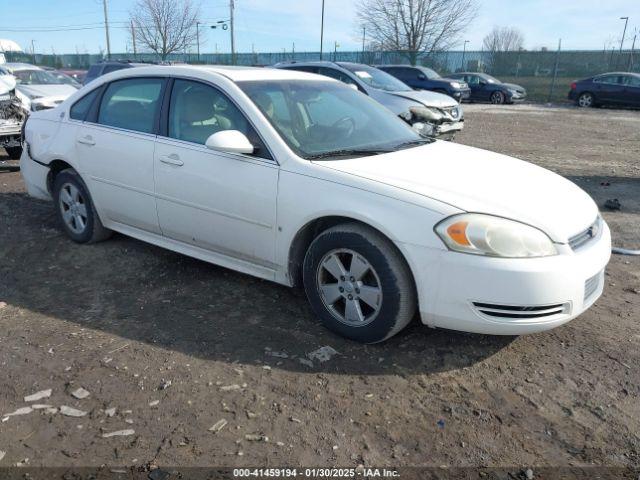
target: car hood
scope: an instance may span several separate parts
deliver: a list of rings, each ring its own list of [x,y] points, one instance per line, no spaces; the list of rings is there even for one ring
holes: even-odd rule
[[[418,102],[426,106],[438,107],[440,108],[457,106],[458,104],[453,98],[444,94],[423,90],[418,91],[411,91],[389,92],[398,97],[404,98]]]
[[[480,212],[517,220],[534,226],[546,232],[555,242],[566,243],[570,237],[586,229],[597,218],[598,210],[592,198],[572,182],[552,172],[527,162],[493,152],[442,141],[436,141],[431,144],[382,155],[341,160],[317,162],[328,168],[389,185],[443,202],[468,212]]]
[[[521,86],[516,84],[508,83],[502,83],[501,85],[509,89],[521,91],[525,91],[524,87]]]
[[[25,85],[19,84],[15,87],[21,92],[29,97],[58,97],[65,98],[76,92],[76,88],[70,85],[63,84],[59,85]]]
[[[389,109],[397,115],[403,114],[408,111],[410,107],[423,106],[428,106],[440,108],[451,107],[459,105],[454,99],[445,95],[433,92],[425,91],[407,91],[391,92],[373,89],[370,92],[371,97]]]

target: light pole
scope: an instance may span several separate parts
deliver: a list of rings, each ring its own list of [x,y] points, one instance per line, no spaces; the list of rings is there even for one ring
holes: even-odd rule
[[[323,54],[323,38],[324,18],[325,4],[325,0],[322,0],[321,24],[321,28],[320,47],[320,60],[322,60]]]
[[[627,16],[625,17],[620,17],[621,20],[625,20],[625,23],[622,36],[620,43],[619,55],[619,59],[621,57],[622,53],[623,44],[629,17]],[[617,60],[616,65],[618,65],[618,61]]]
[[[464,65],[465,56],[466,52],[466,44],[470,42],[469,40],[465,40],[463,46],[463,50],[461,66],[462,71],[464,71],[465,70]]]

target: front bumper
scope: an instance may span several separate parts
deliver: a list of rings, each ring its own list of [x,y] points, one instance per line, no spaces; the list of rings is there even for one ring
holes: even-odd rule
[[[28,194],[33,197],[43,200],[51,200],[51,196],[47,186],[47,181],[50,170],[48,166],[42,164],[32,159],[29,154],[28,144],[25,143],[20,160],[20,168],[23,179],[25,183]]]
[[[512,94],[511,94],[508,100],[509,102],[513,103],[517,103],[524,102],[526,99],[526,93],[514,93]]]
[[[568,245],[559,245],[560,254],[550,257],[527,259],[507,259],[486,257],[433,249],[404,244],[403,249],[412,268],[417,287],[422,322],[430,326],[477,333],[500,335],[517,335],[547,330],[563,324],[578,316],[591,306],[602,293],[604,285],[604,269],[611,255],[611,240],[609,228],[603,222],[603,229],[597,237],[574,252]]]
[[[0,147],[12,147],[21,145],[21,127],[22,123],[7,121],[0,120]]]

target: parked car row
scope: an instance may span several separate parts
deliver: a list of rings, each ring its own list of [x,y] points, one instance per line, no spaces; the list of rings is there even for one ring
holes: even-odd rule
[[[550,329],[570,321],[590,307],[602,293],[611,247],[610,232],[589,195],[563,177],[532,164],[483,150],[427,138],[373,98],[424,105],[425,92],[413,92],[393,83],[385,72],[351,64],[338,64],[332,75],[311,74],[286,65],[275,68],[192,66],[152,66],[120,70],[97,78],[51,110],[35,110],[26,121],[21,169],[29,195],[53,202],[60,225],[72,240],[81,244],[105,240],[114,231],[190,256],[288,286],[302,286],[314,311],[327,328],[350,339],[370,343],[383,341],[403,329],[418,311],[421,321],[428,326],[482,333],[515,335]],[[334,68],[324,63],[304,67]],[[346,78],[329,78],[337,72]]]

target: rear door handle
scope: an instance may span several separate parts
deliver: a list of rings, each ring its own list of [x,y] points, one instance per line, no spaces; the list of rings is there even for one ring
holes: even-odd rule
[[[86,137],[82,137],[77,140],[79,144],[80,143],[86,145],[91,146],[95,145],[95,142],[91,136],[84,136]]]
[[[163,163],[176,166],[182,166],[185,164],[184,163],[177,154],[171,154],[166,156],[161,156],[160,155],[159,160]]]

